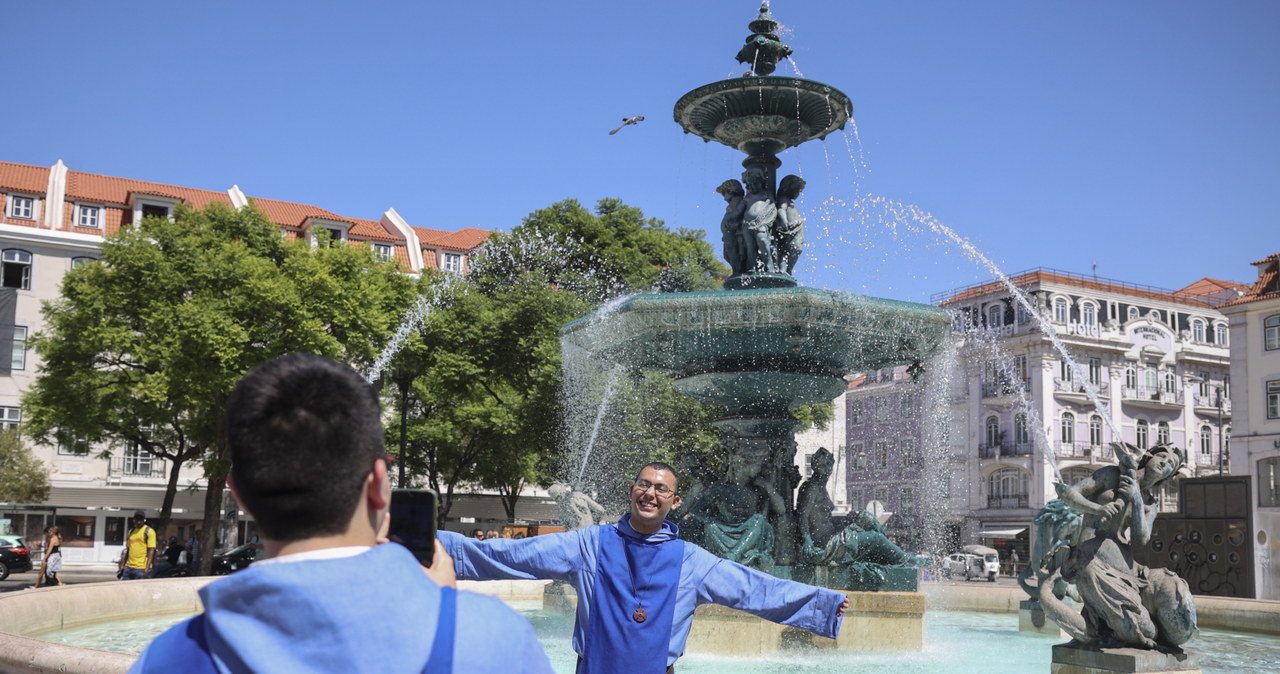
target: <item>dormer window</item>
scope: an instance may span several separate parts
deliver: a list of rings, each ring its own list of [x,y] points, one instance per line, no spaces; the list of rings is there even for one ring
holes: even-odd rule
[[[37,211],[36,205],[38,200],[33,196],[11,194],[8,199],[7,210],[7,216],[12,218],[32,220],[36,219]]]
[[[1202,343],[1206,341],[1206,326],[1204,320],[1196,319],[1191,322],[1192,341],[1198,343]]]
[[[1140,313],[1139,308],[1134,306],[1129,306],[1127,312],[1127,320],[1131,321],[1140,318]]]
[[[172,219],[173,208],[181,201],[179,199],[159,196],[134,194],[131,197],[133,213],[133,223],[140,223],[144,218],[153,217]]]
[[[1215,323],[1214,328],[1214,343],[1221,346],[1226,346],[1228,343],[1228,328],[1226,324],[1222,323]]]
[[[375,255],[380,261],[387,262],[392,261],[392,245],[376,243],[371,246]]]
[[[462,255],[455,253],[446,253],[443,254],[443,262],[442,267],[445,272],[462,273]]]
[[[96,229],[101,228],[102,216],[102,206],[87,204],[77,204],[76,208],[75,223],[77,227],[92,228]]]
[[[1060,323],[1066,323],[1069,318],[1069,303],[1067,299],[1063,298],[1057,298],[1052,302],[1054,321]]]
[[[348,223],[324,220],[311,218],[306,225],[309,239],[313,246],[328,246],[347,241],[348,237],[348,228],[352,225]]]

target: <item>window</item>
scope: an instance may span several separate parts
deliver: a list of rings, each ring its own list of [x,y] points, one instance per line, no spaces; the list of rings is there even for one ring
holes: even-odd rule
[[[1198,343],[1202,343],[1206,341],[1206,326],[1204,320],[1196,319],[1191,322],[1192,341]]]
[[[1218,345],[1225,346],[1228,344],[1228,328],[1226,324],[1222,323],[1216,323],[1214,326],[1214,343]]]
[[[125,451],[122,463],[122,472],[127,475],[146,476],[150,476],[153,471],[153,455],[149,452],[136,446],[134,446]]]
[[[1165,445],[1170,443],[1170,426],[1168,422],[1164,421],[1160,421],[1157,425],[1157,444]]]
[[[1102,373],[1101,358],[1090,358],[1089,363],[1089,379],[1090,383],[1096,386],[1101,384],[1102,380]]]
[[[101,216],[101,207],[97,206],[80,204],[77,208],[76,213],[76,223],[78,227],[93,228],[100,228]]]
[[[1092,473],[1091,469],[1083,467],[1068,468],[1063,470],[1061,476],[1061,481],[1066,484],[1070,485],[1074,485],[1086,478],[1091,477]]]
[[[883,504],[887,505],[888,499],[888,487],[879,486],[874,488],[874,494],[875,500]]]
[[[1060,436],[1061,442],[1065,445],[1069,445],[1075,441],[1075,417],[1073,413],[1069,412],[1063,412],[1060,419]]]
[[[383,244],[375,243],[372,247],[376,258],[382,261],[387,262],[391,261],[392,257],[392,246],[388,244]]]
[[[87,454],[89,450],[89,445],[83,438],[72,438],[68,440],[59,439],[56,452],[60,455],[73,456],[83,456]]]
[[[989,476],[988,481],[989,496],[994,500],[1021,499],[1025,500],[1028,492],[1027,487],[1028,482],[1027,473],[1017,469],[1009,468],[1003,468],[995,471]]]
[[[988,327],[994,328],[1003,326],[1003,307],[997,304],[998,305],[993,305],[988,308]]]
[[[141,205],[141,214],[143,218],[152,217],[165,218],[169,218],[170,214],[170,207],[165,205],[153,204],[147,204],[145,203]]]
[[[850,453],[853,459],[854,469],[860,471],[866,469],[866,457],[864,447],[862,444],[850,445]]]
[[[1280,457],[1271,457],[1259,460],[1257,464],[1257,476],[1258,482],[1259,506],[1280,507]]]
[[[1014,426],[1015,442],[1019,445],[1026,445],[1030,443],[1027,424],[1027,418],[1025,413],[1017,413],[1014,418]]]
[[[1025,355],[1019,355],[1014,358],[1015,364],[1015,368],[1024,383],[1030,381],[1027,356]]]
[[[1275,350],[1280,349],[1280,313],[1266,318],[1264,321],[1264,346],[1265,350]]]
[[[915,510],[915,495],[914,488],[910,487],[900,487],[900,497],[898,510],[900,515],[905,517],[909,517],[913,515]]]
[[[12,353],[11,360],[11,370],[25,370],[26,358],[26,354],[27,328],[23,326],[14,326],[13,331]]]
[[[999,422],[997,417],[993,416],[987,418],[985,423],[986,443],[987,447],[994,447],[1000,444]]]
[[[849,407],[848,425],[862,425],[862,402],[852,402]]]
[[[1016,322],[1020,324],[1024,324],[1030,321],[1030,315],[1022,304],[1017,304],[1015,312]]]
[[[1084,326],[1095,326],[1097,323],[1097,305],[1090,303],[1086,303],[1082,305],[1081,312],[1081,321]]]
[[[35,219],[35,198],[29,196],[11,195],[9,199],[9,209],[8,216],[13,218],[24,219]]]
[[[1266,381],[1266,397],[1267,419],[1280,419],[1280,380]]]
[[[1198,374],[1200,381],[1198,385],[1198,394],[1202,397],[1208,397],[1210,394],[1210,376],[1208,371],[1199,371]]]
[[[462,269],[462,257],[460,254],[452,253],[443,253],[443,268],[445,272],[461,273]]]
[[[18,428],[21,421],[21,408],[17,407],[0,407],[0,429],[12,430]]]
[[[921,459],[914,439],[902,439],[900,442],[900,455],[906,460],[914,464],[918,464]]]
[[[1091,447],[1101,447],[1103,444],[1103,418],[1095,414],[1090,416],[1089,427],[1089,441]]]
[[[32,257],[29,252],[18,249],[6,249],[0,256],[0,284],[4,287],[16,288],[26,290],[30,289]]]
[[[1053,301],[1053,313],[1055,322],[1062,323],[1066,323],[1069,319],[1069,302],[1064,298],[1058,298]]]
[[[71,259],[71,268],[73,269],[78,268],[88,263],[97,261],[96,258],[88,257],[82,257],[75,257]]]
[[[1135,367],[1131,365],[1127,365],[1125,371],[1125,384],[1126,388],[1133,389],[1137,389],[1137,376]]]
[[[1060,379],[1064,382],[1069,383],[1073,381],[1073,369],[1070,362],[1065,359],[1060,359]]]
[[[1148,368],[1145,372],[1146,387],[1147,389],[1146,393],[1153,394],[1157,394],[1159,378],[1158,373],[1154,368]]]
[[[1210,425],[1202,425],[1199,434],[1200,455],[1207,457],[1212,454],[1212,431]]]
[[[875,453],[876,467],[879,469],[884,469],[888,467],[888,450],[887,443],[883,442],[876,442],[874,445]]]
[[[1149,423],[1145,420],[1138,420],[1136,423],[1136,446],[1141,449],[1145,449],[1149,448]]]
[[[914,417],[917,406],[917,402],[914,396],[908,395],[903,395],[900,400],[901,414],[901,418],[910,418]]]
[[[863,498],[863,490],[860,488],[850,488],[848,493],[849,495],[849,502],[855,512],[861,512],[863,508],[865,508],[866,503]]]
[[[1172,371],[1167,371],[1164,375],[1164,390],[1168,393],[1175,393],[1177,385],[1176,382],[1176,374]]]
[[[1130,306],[1127,310],[1127,320],[1131,321],[1140,318],[1140,310],[1134,306]]]

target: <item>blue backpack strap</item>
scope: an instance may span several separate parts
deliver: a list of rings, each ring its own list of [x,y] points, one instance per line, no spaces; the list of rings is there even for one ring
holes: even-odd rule
[[[162,672],[168,674],[175,672],[183,672],[189,674],[217,674],[207,643],[205,632],[205,615],[201,614],[188,621],[164,632],[154,640],[145,651],[144,672]]]
[[[432,674],[446,674],[453,672],[453,655],[455,636],[457,591],[450,587],[443,587],[442,592],[437,628],[428,662],[425,671]]]

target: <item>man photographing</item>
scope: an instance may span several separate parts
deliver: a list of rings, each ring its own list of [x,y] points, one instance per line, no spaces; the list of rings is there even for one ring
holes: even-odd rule
[[[680,501],[677,471],[666,463],[654,462],[643,467],[629,488],[630,512],[614,525],[595,525],[568,532],[522,539],[478,542],[448,531],[437,534],[454,561],[458,578],[481,580],[508,579],[555,579],[573,584],[579,597],[572,645],[579,656],[578,673],[668,672],[683,653],[697,604],[719,604],[835,639],[849,601],[840,592],[780,579],[713,555],[697,545],[678,539],[678,527],[664,518]]]
[[[527,620],[494,598],[454,590],[451,562],[439,547],[427,574],[409,551],[397,544],[375,545],[386,521],[391,495],[378,399],[370,385],[350,367],[314,355],[295,354],[266,362],[241,379],[226,404],[226,443],[233,463],[227,483],[240,506],[256,518],[267,558],[199,590],[206,612],[165,632],[145,650],[130,672],[485,672],[551,672],[549,664]]]

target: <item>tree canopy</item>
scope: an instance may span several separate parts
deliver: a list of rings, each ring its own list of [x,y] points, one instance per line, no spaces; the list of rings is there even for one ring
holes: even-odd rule
[[[104,240],[100,260],[73,268],[63,279],[61,298],[44,303],[45,329],[32,340],[42,359],[39,375],[25,398],[26,430],[37,440],[88,450],[91,446],[105,456],[144,451],[169,461],[168,485],[159,524],[167,523],[183,464],[202,459],[212,489],[220,495],[227,464],[217,444],[217,426],[224,400],[240,377],[256,365],[278,355],[301,351],[324,355],[359,366],[370,363],[393,328],[410,297],[411,283],[393,265],[377,261],[369,248],[285,241],[279,229],[254,208],[236,210],[214,203],[204,210],[177,208],[173,219],[150,217]]]
[[[0,429],[0,502],[19,503],[40,503],[47,499],[50,489],[48,469],[37,459],[33,457],[23,442],[20,432],[15,429]]]

